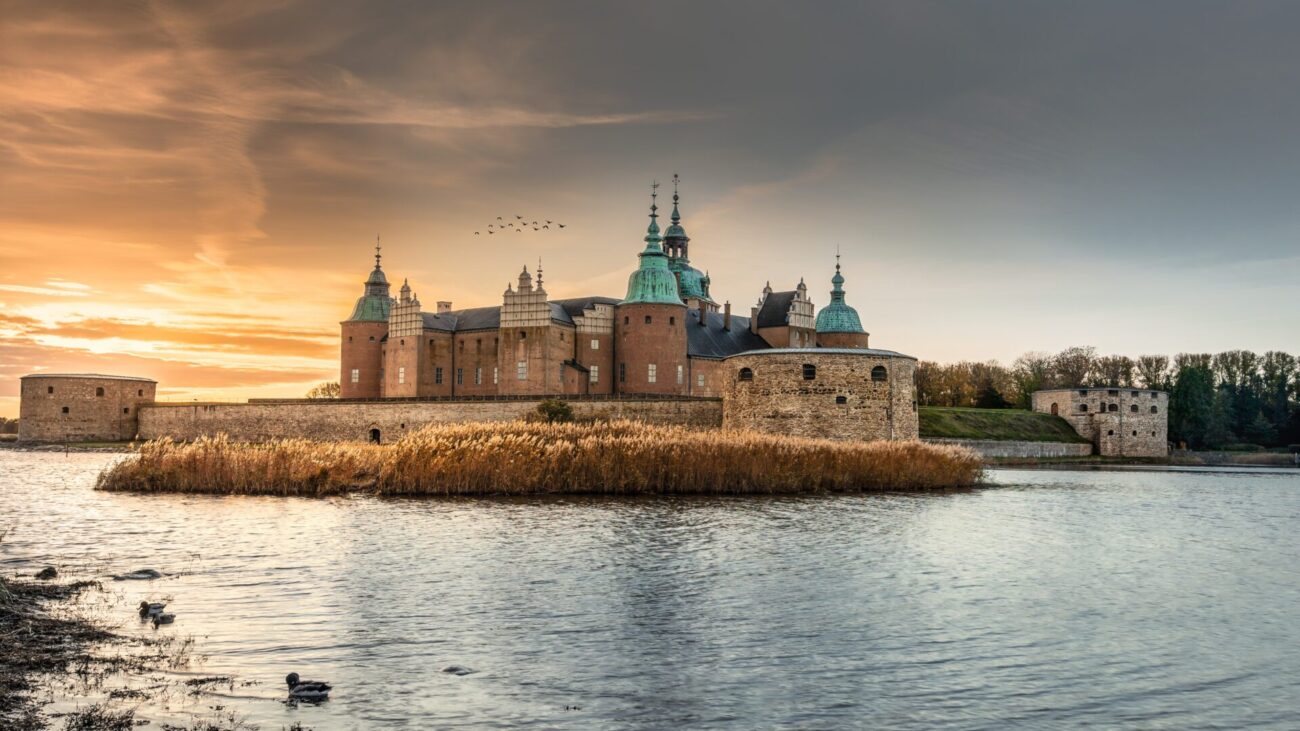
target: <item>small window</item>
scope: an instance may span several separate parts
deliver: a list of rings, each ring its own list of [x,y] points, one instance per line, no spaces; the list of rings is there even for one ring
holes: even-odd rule
[[[463,368],[456,368],[456,385],[463,385]]]
[[[371,342],[375,342],[375,337],[370,335],[369,340]],[[378,434],[378,430],[371,430],[376,434]]]
[[[1158,413],[1158,407],[1154,405],[1150,407],[1150,414],[1154,414]]]
[[[1140,392],[1138,391],[1132,391],[1131,394],[1132,397],[1138,397],[1140,396]]]
[[[652,364],[647,365],[647,383],[657,383],[657,364]]]
[[[560,333],[560,338],[559,338],[561,342],[565,342],[565,334],[562,330]]]
[[[1108,430],[1108,436],[1113,436],[1114,434],[1114,430]]]
[[[517,361],[517,375],[516,373],[517,380],[527,380],[527,361]]]
[[[1137,436],[1137,431],[1135,430],[1133,431],[1132,432],[1132,436],[1135,437]]]
[[[1119,391],[1117,390],[1108,390],[1108,395],[1111,396],[1117,396],[1119,395]]]
[[[630,320],[628,316],[624,316],[624,325],[626,325],[630,324]]]
[[[96,390],[96,394],[94,394],[98,397],[102,397],[106,394],[103,387],[97,387]]]
[[[518,334],[518,339],[521,340],[525,340],[528,334],[524,331],[520,331]]]
[[[804,364],[802,367],[803,380],[814,380],[816,377],[816,366],[812,364]]]
[[[493,374],[492,381],[495,386],[499,384],[499,367],[493,367]]]
[[[443,367],[435,367],[435,384],[440,386],[443,382]]]
[[[401,423],[400,426],[401,429],[405,429],[406,428],[406,424],[405,423]]]
[[[590,349],[594,351],[595,350],[599,350],[600,342],[598,339],[591,339],[590,344]]]
[[[141,389],[137,391],[138,398],[139,397],[143,397],[143,390]]]
[[[746,367],[739,370],[738,377],[740,381],[752,381],[754,376],[752,369]]]
[[[476,367],[475,370],[474,381],[475,385],[482,385],[482,367]]]
[[[1086,403],[1083,403],[1079,404],[1078,409],[1081,412],[1087,412],[1088,410],[1088,406]]]
[[[887,370],[884,366],[878,365],[873,368],[871,372],[871,377],[873,381],[880,382],[886,381],[888,377]]]
[[[1136,413],[1140,410],[1137,404],[1132,404],[1130,407],[1130,412],[1132,413]]]
[[[404,347],[405,343],[404,339],[400,339],[399,344]]]
[[[835,403],[838,405],[847,405],[847,397],[842,395],[835,397]]]
[[[594,384],[599,382],[599,367],[596,365],[591,365],[589,372],[589,382]]]
[[[626,383],[626,363],[619,363],[619,383]]]
[[[63,408],[62,406],[62,413],[65,414],[69,414],[70,412],[69,408],[68,406],[64,406]]]
[[[1078,394],[1081,396],[1087,396],[1088,394],[1087,390],[1083,389],[1079,389]]]
[[[705,385],[705,376],[702,374],[697,374],[697,387],[703,388]]]
[[[405,367],[399,367],[398,381],[400,385],[405,383]]]
[[[47,389],[47,394],[53,394],[55,390],[53,386],[48,386]]]
[[[1108,411],[1113,413],[1118,411],[1118,404],[1112,403],[1108,405]]]
[[[128,414],[131,412],[130,411],[129,407],[124,407],[123,410],[123,414]]]
[[[684,383],[684,367],[681,365],[677,365],[677,384],[680,385]]]
[[[1050,413],[1053,415],[1058,415],[1059,411],[1058,404],[1053,402],[1050,407]]]
[[[353,341],[353,337],[351,336],[348,337],[348,342],[352,342]]]
[[[675,324],[675,316],[670,316],[669,322],[670,326]]]
[[[644,317],[644,323],[648,325],[652,323],[652,318],[649,314]]]
[[[1152,437],[1154,437],[1157,435],[1156,431],[1152,431],[1151,434]]]

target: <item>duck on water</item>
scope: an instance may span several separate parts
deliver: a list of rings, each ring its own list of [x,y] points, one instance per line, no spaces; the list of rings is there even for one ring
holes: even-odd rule
[[[296,700],[312,702],[326,701],[332,686],[325,682],[300,680],[300,676],[295,672],[287,675],[286,680],[289,690],[289,696],[291,700]]]

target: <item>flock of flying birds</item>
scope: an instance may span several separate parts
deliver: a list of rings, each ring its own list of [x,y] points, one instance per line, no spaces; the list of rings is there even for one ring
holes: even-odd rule
[[[550,220],[536,221],[538,220],[529,221],[523,216],[515,214],[515,221],[509,221],[502,216],[498,216],[495,223],[488,224],[486,234],[493,235],[498,232],[512,231],[522,233],[529,228],[533,231],[560,229],[566,228],[566,224],[560,223]],[[473,235],[482,235],[483,231],[475,231]]]

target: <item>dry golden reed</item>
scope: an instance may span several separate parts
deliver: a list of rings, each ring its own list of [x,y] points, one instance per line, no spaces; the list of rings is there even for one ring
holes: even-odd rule
[[[703,431],[625,421],[587,423],[471,423],[425,426],[391,445],[285,440],[259,444],[236,443],[223,435],[186,443],[162,440],[145,443],[138,452],[101,473],[96,489],[141,491],[312,496],[362,492],[391,496],[757,494],[939,489],[974,485],[981,477],[980,457],[967,449],[908,441],[882,442],[837,442],[728,430]]]

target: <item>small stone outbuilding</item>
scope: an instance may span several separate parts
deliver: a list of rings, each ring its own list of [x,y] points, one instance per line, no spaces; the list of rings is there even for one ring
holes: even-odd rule
[[[96,374],[31,374],[21,378],[20,401],[19,442],[57,442],[122,441],[134,439],[138,431],[138,408],[155,400],[157,382],[146,378]]]
[[[1056,389],[1033,392],[1031,399],[1033,411],[1061,416],[1083,437],[1093,442],[1095,454],[1104,456],[1141,457],[1165,457],[1168,453],[1168,396],[1166,392],[1147,389],[1100,387],[1085,387],[1072,389]]]

